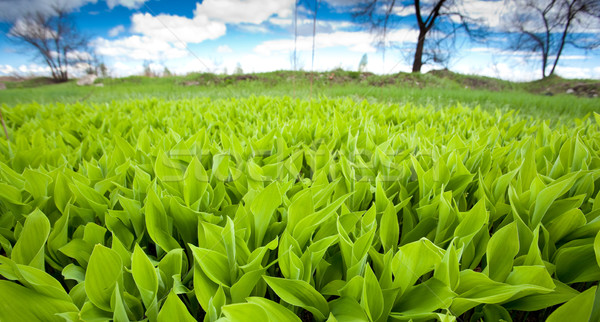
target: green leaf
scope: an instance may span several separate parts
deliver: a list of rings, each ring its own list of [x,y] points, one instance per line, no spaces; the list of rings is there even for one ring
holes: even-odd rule
[[[431,278],[425,282],[417,285],[408,291],[398,300],[398,304],[392,310],[403,315],[409,315],[436,312],[435,310],[448,308],[452,303],[453,299],[456,295],[445,283],[435,278]]]
[[[497,231],[491,238],[487,247],[487,265],[484,271],[491,279],[501,282],[504,281],[510,272],[513,266],[514,258],[519,252],[519,241],[517,227],[516,223],[514,222]]]
[[[238,304],[232,304],[224,306],[222,308],[223,315],[229,319],[229,321],[245,321],[251,317],[257,321],[271,321],[267,313],[260,305],[252,303],[242,303]]]
[[[530,227],[534,228],[543,221],[543,217],[547,211],[552,205],[555,200],[560,196],[568,191],[572,187],[575,182],[575,180],[579,177],[578,173],[571,173],[547,187],[540,191],[535,198],[535,207],[531,219],[531,223]]]
[[[260,281],[266,270],[267,269],[258,269],[256,270],[250,271],[243,274],[231,287],[231,297],[233,303],[238,303],[243,302],[244,299],[250,295],[256,286],[256,284]]]
[[[198,158],[194,157],[188,166],[184,176],[184,187],[183,194],[185,202],[187,206],[191,206],[203,197],[207,189],[209,181],[208,175]]]
[[[559,280],[566,283],[588,282],[600,280],[600,267],[599,267],[596,259],[594,247],[592,243],[579,246],[567,247],[568,244],[560,248],[556,253],[555,257],[556,271],[556,275]]]
[[[180,247],[176,240],[172,237],[170,232],[167,230],[169,226],[168,219],[165,210],[161,201],[158,197],[154,189],[149,189],[144,205],[145,213],[146,225],[149,235],[155,243],[167,252],[173,249],[180,248]]]
[[[512,318],[509,312],[503,307],[499,305],[493,304],[484,305],[482,310],[485,321],[501,321],[512,322]]]
[[[394,283],[394,287],[400,287],[400,292],[404,292],[411,286],[423,275],[431,271],[442,261],[443,255],[443,251],[432,243],[427,239],[424,238],[420,240],[400,247],[393,259],[392,266],[395,278]]]
[[[317,319],[324,320],[329,314],[329,310],[326,299],[307,282],[298,280],[291,280],[273,277],[263,276],[263,278],[278,296],[284,301],[290,304],[304,308],[314,314]]]
[[[41,172],[29,169],[25,169],[23,173],[23,177],[25,178],[25,189],[36,199],[41,199],[47,196],[47,188],[52,181],[51,177]]]
[[[47,217],[38,208],[31,213],[27,217],[20,236],[15,245],[12,252],[12,259],[19,264],[30,265],[41,270],[44,270],[44,253],[45,244],[50,232],[50,223]]]
[[[594,240],[593,246],[596,260],[597,263],[600,267],[600,231],[599,231]]]
[[[185,305],[174,292],[171,291],[168,296],[161,309],[158,315],[158,322],[167,321],[187,321],[192,322],[197,320],[191,315]]]
[[[190,244],[190,248],[197,264],[199,264],[202,270],[210,280],[219,285],[227,286],[231,286],[231,279],[228,259],[226,255],[209,249],[199,248]]]
[[[254,216],[255,244],[257,247],[261,245],[265,234],[271,220],[273,213],[282,202],[282,195],[279,189],[277,182],[273,182],[258,194],[252,202],[250,206],[250,210]]]
[[[384,252],[385,254],[389,250],[396,251],[399,240],[399,224],[394,205],[391,201],[388,201],[387,206],[383,212],[380,223],[379,233]]]
[[[157,294],[158,288],[158,278],[153,264],[143,251],[138,244],[135,244],[132,259],[131,269],[133,278],[140,293],[145,306],[150,307]]]
[[[85,279],[85,290],[88,297],[93,304],[104,311],[112,312],[111,303],[111,298],[116,285],[122,274],[122,261],[118,253],[113,250],[101,245],[96,245],[93,250],[87,267]]]
[[[336,321],[353,322],[358,322],[369,321],[369,318],[361,305],[355,300],[351,298],[347,297],[342,297],[329,302],[331,314],[335,317]]]
[[[503,304],[504,307],[509,310],[532,311],[536,311],[566,302],[579,294],[580,293],[567,285],[556,280],[553,280],[556,287],[552,292],[545,294],[536,294],[517,299],[517,300]]]
[[[0,303],[2,303],[0,311],[0,321],[65,321],[56,314],[72,312],[78,312],[78,308],[70,301],[59,299],[46,295],[44,295],[10,281],[0,280]]]
[[[267,299],[259,297],[250,297],[246,299],[249,303],[258,305],[264,310],[266,311],[271,321],[288,321],[301,322],[300,318],[288,309],[281,305],[277,303]]]
[[[371,269],[369,265],[367,265],[365,270],[364,281],[364,285],[362,289],[362,296],[361,305],[365,310],[372,321],[378,320],[381,315],[383,311],[383,306],[384,300],[382,291],[378,281],[375,275]]]
[[[591,315],[594,301],[595,293],[597,286],[593,286],[579,295],[573,298],[558,308],[548,317],[547,322],[570,321],[588,321]]]

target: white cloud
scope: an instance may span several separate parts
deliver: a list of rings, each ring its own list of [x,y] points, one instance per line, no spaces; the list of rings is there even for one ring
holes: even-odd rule
[[[376,51],[376,48],[372,45],[373,37],[370,33],[363,31],[353,32],[341,31],[336,32],[316,35],[315,44],[315,48],[342,47],[347,47],[349,51],[364,53],[371,53]],[[291,52],[294,48],[294,39],[279,39],[266,41],[260,44],[254,48],[254,52],[265,55],[269,55],[273,52]],[[389,32],[387,37],[387,41],[392,42],[415,42],[418,36],[418,31],[410,29],[399,29]],[[312,49],[312,36],[302,36],[297,38],[296,46],[298,51],[308,51]]]
[[[123,25],[119,25],[112,28],[108,31],[108,35],[111,37],[115,37],[124,32],[125,31],[125,27]]]
[[[186,56],[187,52],[185,49],[176,47],[166,41],[156,38],[145,36],[134,35],[129,37],[112,40],[105,39],[101,37],[97,38],[92,41],[92,45],[98,54],[106,56],[114,57],[118,59],[151,60],[180,58]]]
[[[574,67],[556,66],[556,73],[560,76],[564,78],[571,78],[584,79],[597,78],[598,76],[597,71],[593,69],[584,67]]]
[[[478,20],[484,25],[491,28],[500,28],[505,21],[504,20],[507,16],[508,12],[514,10],[514,4],[508,0],[508,2],[500,0],[464,0],[461,4],[461,11],[467,13],[469,17]],[[460,20],[456,15],[451,17],[458,22]]]
[[[49,74],[51,69],[47,66],[42,66],[35,64],[31,64],[27,65],[23,64],[24,65],[20,65],[17,69],[20,73],[28,75],[36,75]]]
[[[14,67],[10,65],[0,65],[0,74],[7,75],[9,75],[15,73],[16,71]]]
[[[122,6],[126,7],[130,9],[134,9],[138,8],[148,0],[106,0],[107,6],[111,9],[117,6]]]
[[[392,13],[397,16],[404,17],[406,17],[415,14],[415,10],[413,6],[396,6],[392,9]]]
[[[325,0],[326,3],[330,6],[334,8],[345,8],[354,6],[359,3],[365,1],[363,0]]]
[[[272,16],[275,15],[282,17],[287,17],[292,13],[292,9],[294,2],[293,0],[205,0],[201,3],[197,3],[194,13],[195,16],[203,16],[226,23],[248,23],[259,24],[265,21]]]
[[[217,47],[217,53],[221,53],[225,54],[227,53],[231,53],[234,51],[227,45],[222,45]]]
[[[350,30],[358,27],[357,25],[349,21],[319,20],[316,21],[316,33],[330,33],[336,31]],[[313,20],[309,18],[298,18],[296,22],[297,23],[298,35],[312,35],[313,27]],[[290,17],[286,18],[276,17],[272,17],[267,22],[271,25],[287,29],[292,32],[293,30],[293,19]]]
[[[162,14],[154,16],[148,13],[136,13],[131,18],[132,23],[131,32],[138,33],[147,36],[152,39],[170,42],[182,46],[181,42],[190,43],[199,43],[208,39],[216,39],[226,34],[226,27],[223,22],[213,21],[202,15],[196,15],[191,19],[185,17],[174,15]]]
[[[589,58],[588,56],[582,55],[561,55],[560,59],[561,61],[568,60],[585,60]]]
[[[8,33],[9,37],[16,35],[21,35],[26,37],[30,37],[36,39],[52,39],[56,38],[56,32],[52,30],[48,29],[43,25],[38,23],[34,20],[26,18],[22,18],[17,20]]]
[[[237,28],[245,32],[254,33],[269,33],[270,31],[268,27],[263,24],[257,24],[241,23],[234,26]]]
[[[28,14],[39,12],[45,14],[51,14],[53,11],[53,6],[57,5],[62,8],[66,9],[68,11],[72,11],[82,7],[88,4],[94,4],[98,2],[98,0],[0,0],[0,21],[14,21]],[[138,8],[148,0],[106,0],[107,6],[111,9],[117,6],[123,6],[132,9]]]
[[[2,0],[0,3],[0,20],[7,21],[15,21],[28,14],[39,12],[45,14],[53,13],[53,6],[58,5],[67,10],[73,10],[83,6],[89,3],[96,3],[97,0]]]
[[[115,63],[111,65],[111,74],[114,76],[120,77],[134,75],[141,75],[143,72],[143,66],[140,64],[129,64],[122,62],[115,62]]]

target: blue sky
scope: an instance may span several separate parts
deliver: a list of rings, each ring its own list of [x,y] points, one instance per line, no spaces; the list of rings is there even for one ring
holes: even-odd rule
[[[14,19],[32,10],[47,10],[49,1],[57,1],[72,9],[79,29],[91,38],[91,49],[105,62],[113,76],[140,74],[146,61],[157,73],[166,68],[177,74],[196,72],[232,73],[238,64],[246,72],[260,72],[292,68],[292,53],[294,49],[293,18],[293,0],[213,0],[195,1],[141,0],[1,0],[0,11],[5,22],[1,23],[3,35],[10,29],[6,20]],[[306,70],[329,70],[339,67],[349,70],[356,70],[362,55],[368,54],[367,70],[376,73],[394,73],[400,71],[410,72],[411,60],[406,58],[406,49],[413,47],[417,36],[412,13],[398,10],[397,16],[403,18],[388,35],[389,44],[383,61],[381,50],[374,45],[374,35],[352,21],[347,0],[321,0],[318,11],[316,47],[314,67],[311,63],[312,31],[312,13],[304,2],[298,9],[298,66]],[[447,67],[457,72],[490,76],[513,80],[528,80],[540,78],[538,59],[506,50],[504,33],[492,33],[486,42],[473,42],[461,35],[453,58]],[[31,52],[16,47],[4,35],[0,40],[0,75],[20,74],[24,75],[45,73],[47,69]],[[600,78],[600,56],[595,54],[569,48],[564,54],[556,71],[560,76],[572,78]],[[502,0],[464,0],[467,8],[493,31],[499,26],[506,9]],[[425,65],[423,71],[442,68],[438,65]]]

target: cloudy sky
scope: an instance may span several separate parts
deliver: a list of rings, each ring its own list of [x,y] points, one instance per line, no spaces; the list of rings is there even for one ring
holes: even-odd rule
[[[262,72],[292,68],[292,53],[294,49],[293,6],[294,0],[195,0],[186,1],[152,0],[0,0],[0,24],[3,35],[0,41],[0,75],[22,74],[27,75],[47,72],[47,68],[28,50],[15,46],[6,35],[10,29],[10,21],[33,10],[48,10],[50,1],[58,1],[72,10],[79,29],[91,39],[91,49],[105,62],[113,76],[123,76],[142,73],[145,61],[156,71],[162,71],[166,67],[177,75],[192,72],[232,73],[238,65],[246,72]],[[417,37],[414,14],[410,11],[396,10],[396,16],[401,19],[388,34],[389,45],[383,58],[381,49],[374,45],[374,35],[352,21],[348,3],[353,0],[321,0],[318,8],[316,46],[314,67],[311,58],[312,36],[312,12],[309,5],[311,1],[304,0],[298,10],[298,38],[296,44],[298,52],[298,67],[307,70],[329,70],[339,67],[348,70],[356,70],[363,54],[367,54],[368,60],[367,70],[376,73],[408,72],[411,68],[411,61],[406,59],[408,49],[413,48]],[[508,51],[502,33],[496,32],[506,11],[501,0],[465,0],[465,6],[475,18],[479,18],[492,32],[486,41],[474,42],[460,35],[449,68],[460,73],[476,74],[515,80],[528,80],[540,78],[538,58]],[[600,78],[600,54],[568,48],[561,59],[557,72],[560,76],[572,78]],[[423,71],[437,69],[443,66],[425,65]]]

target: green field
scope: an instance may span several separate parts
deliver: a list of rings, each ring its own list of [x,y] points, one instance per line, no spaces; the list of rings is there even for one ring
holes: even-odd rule
[[[495,81],[479,89],[465,88],[458,75],[453,79],[422,75],[412,82],[427,82],[429,86],[398,86],[384,77],[335,83],[326,75],[317,77],[311,90],[308,79],[277,72],[248,80],[202,75],[156,79],[137,78],[102,80],[104,87],[78,87],[72,83],[34,87],[29,83],[12,84],[0,94],[9,140],[0,137],[0,321],[315,321],[600,321],[600,117],[597,99],[567,95],[545,96],[533,93],[535,85]]]
[[[209,74],[197,74],[160,78],[150,78],[137,76],[113,79],[98,79],[95,83],[102,83],[104,87],[79,87],[73,82],[40,86],[48,83],[49,79],[35,79],[6,84],[9,90],[0,92],[0,102],[10,106],[20,103],[75,103],[80,102],[105,103],[120,100],[155,98],[174,100],[207,97],[214,99],[245,98],[252,96],[287,96],[304,99],[335,98],[351,98],[358,101],[421,105],[437,108],[458,104],[470,107],[478,106],[492,112],[497,109],[518,111],[524,115],[551,119],[565,115],[565,119],[580,118],[591,112],[600,110],[597,98],[591,96],[600,94],[600,82],[587,80],[567,80],[556,77],[528,83],[513,83],[491,78],[447,73],[409,74],[402,73],[383,76],[338,70],[320,73],[284,72],[228,76]],[[577,96],[565,94],[566,89],[578,89]],[[310,80],[312,76],[314,85],[311,91]]]

